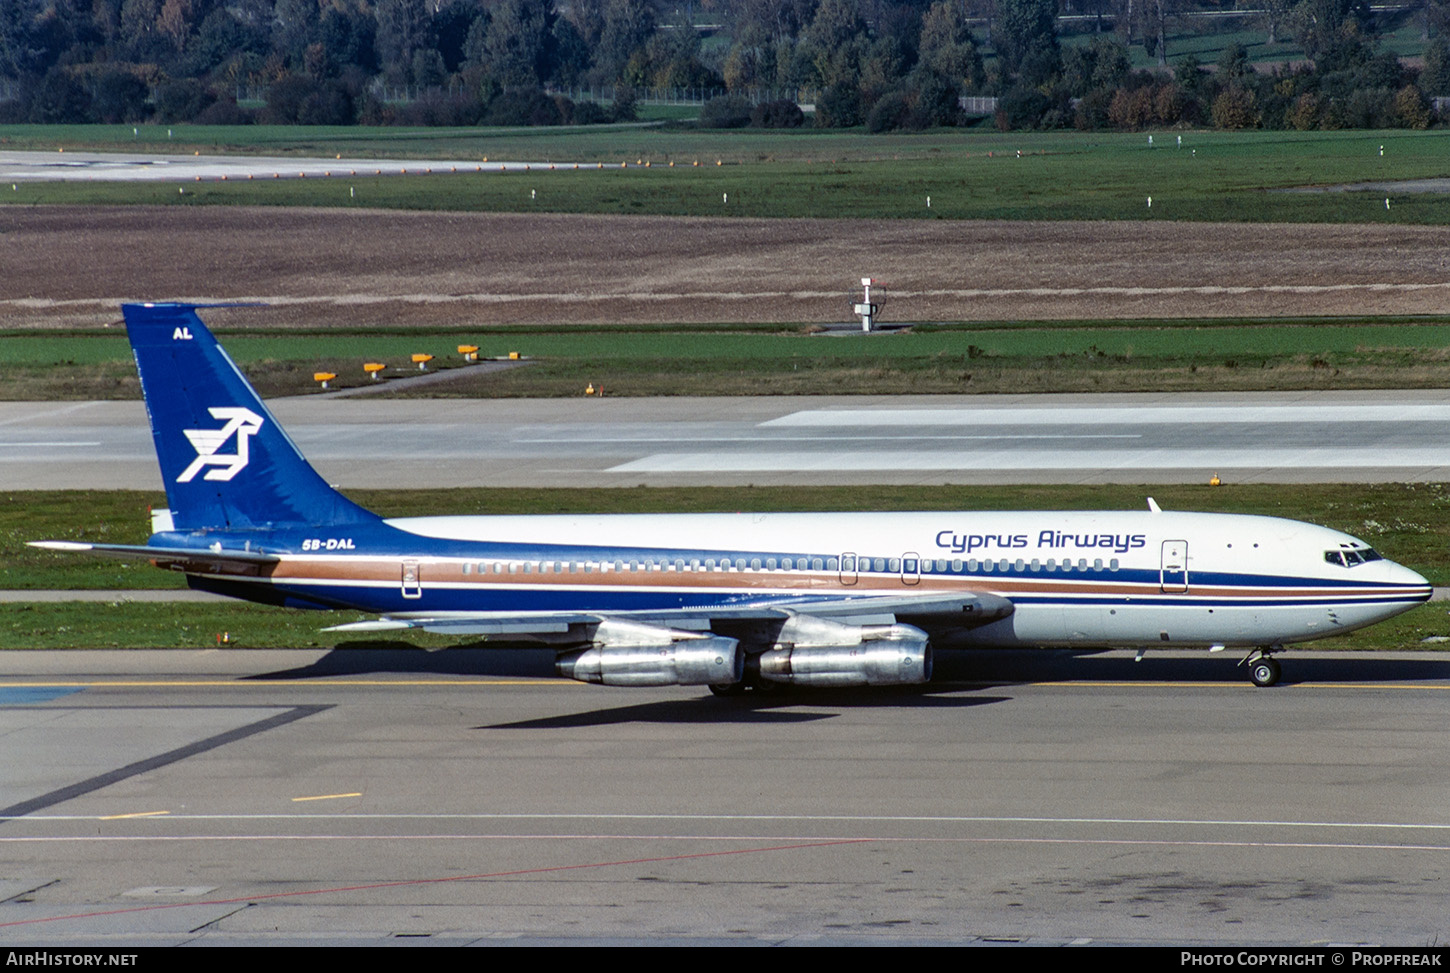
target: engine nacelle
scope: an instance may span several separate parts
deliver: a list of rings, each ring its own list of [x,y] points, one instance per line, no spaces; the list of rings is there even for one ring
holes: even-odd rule
[[[848,643],[780,646],[762,653],[758,658],[759,674],[765,680],[793,685],[828,687],[905,685],[928,682],[932,673],[932,656],[926,633],[911,625],[871,626],[855,627],[830,624],[839,629],[848,629],[859,637]]]
[[[596,644],[586,649],[563,654],[556,660],[556,670],[560,675],[585,682],[614,686],[637,687],[654,687],[676,685],[724,685],[738,683],[743,677],[744,657],[736,639],[708,635],[655,644],[605,645]]]

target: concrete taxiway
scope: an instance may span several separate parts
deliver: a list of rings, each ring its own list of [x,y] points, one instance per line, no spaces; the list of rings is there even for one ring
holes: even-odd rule
[[[1054,653],[943,655],[931,688],[716,699],[697,689],[613,690],[543,679],[548,653],[457,650],[439,653],[342,650],[0,653],[1,806],[0,940],[20,944],[648,942],[821,943],[1443,943],[1450,904],[1444,878],[1450,855],[1450,752],[1443,730],[1450,664],[1424,655],[1289,654],[1285,686],[1254,690],[1226,656],[1110,653],[1076,659]]]
[[[339,157],[332,159],[289,157],[159,154],[150,152],[0,151],[0,182],[79,182],[83,181],[182,182],[262,179],[405,175],[459,172],[506,171],[551,167],[550,163],[517,161],[384,159]]]
[[[1450,480],[1450,390],[1299,393],[715,398],[520,400],[401,400],[317,396],[274,400],[273,412],[323,476],[344,488],[494,486],[1055,482],[1204,482],[1214,473],[1237,482],[1345,482]],[[141,402],[0,403],[0,475],[12,489],[51,489],[103,484],[115,488],[160,489],[161,483]]]

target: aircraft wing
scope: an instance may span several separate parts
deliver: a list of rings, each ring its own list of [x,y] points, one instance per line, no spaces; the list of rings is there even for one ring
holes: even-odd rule
[[[929,628],[972,628],[1012,614],[1013,606],[1009,599],[987,593],[967,592],[951,594],[925,592],[920,595],[865,595],[828,599],[808,596],[789,600],[693,608],[598,612],[442,612],[426,615],[398,615],[328,627],[325,631],[370,632],[417,628],[432,632],[457,635],[507,636],[554,635],[568,632],[572,626],[596,625],[611,620],[662,626],[675,631],[704,632],[733,623],[786,621],[796,616],[809,616],[849,625],[888,625],[907,622]]]

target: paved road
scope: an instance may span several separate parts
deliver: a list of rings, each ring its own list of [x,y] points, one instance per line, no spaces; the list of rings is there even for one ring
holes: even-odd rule
[[[135,153],[67,151],[49,152],[25,151],[0,151],[0,181],[16,183],[25,182],[123,181],[128,182],[182,182],[286,178],[305,178],[390,175],[423,175],[435,173],[518,170],[553,167],[550,163],[522,161],[513,162],[474,160],[390,160],[340,157],[333,159],[286,157],[194,155],[159,155],[148,151]]]
[[[1291,653],[1282,688],[1253,690],[1225,656],[1152,654],[1140,665],[1121,652],[1075,660],[1052,653],[944,657],[932,689],[717,700],[696,690],[612,690],[533,678],[547,667],[539,652],[227,651],[0,653],[0,846],[0,935],[8,945],[269,942],[506,941],[970,942],[1443,943],[1450,900],[1442,878],[1450,855],[1450,756],[1443,730],[1450,664],[1415,654],[1366,656]]]
[[[326,478],[346,488],[385,487],[881,483],[1075,482],[1205,482],[1214,472],[1231,481],[1309,482],[1442,481],[1450,477],[1450,391],[1391,392],[1081,395],[614,399],[592,400],[424,401],[297,398],[274,401],[275,414]],[[0,478],[12,489],[49,489],[81,486],[150,489],[161,487],[140,402],[24,403],[0,403]]]

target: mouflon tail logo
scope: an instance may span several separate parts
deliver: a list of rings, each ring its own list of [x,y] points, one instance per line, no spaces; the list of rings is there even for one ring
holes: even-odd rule
[[[213,417],[227,422],[219,429],[182,429],[198,455],[177,478],[177,482],[189,482],[205,466],[216,467],[205,472],[204,480],[229,481],[249,463],[249,440],[263,425],[263,417],[244,407],[213,407],[208,410]],[[221,454],[217,452],[234,435],[236,442],[235,453]]]

